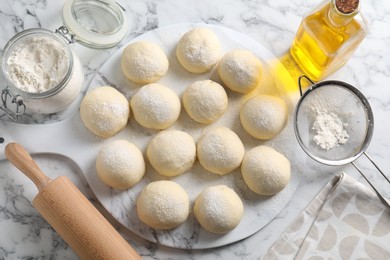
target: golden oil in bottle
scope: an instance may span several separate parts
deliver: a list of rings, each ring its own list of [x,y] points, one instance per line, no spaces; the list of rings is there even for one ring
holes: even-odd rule
[[[313,12],[302,20],[294,41],[290,50],[291,55],[305,73],[315,81],[323,79],[344,65],[364,38],[367,33],[367,22],[359,11],[359,0],[327,0]]]

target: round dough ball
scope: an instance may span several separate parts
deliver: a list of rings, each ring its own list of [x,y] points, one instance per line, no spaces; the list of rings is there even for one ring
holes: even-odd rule
[[[96,163],[97,176],[106,184],[114,188],[121,189],[127,189],[133,186],[141,180],[145,173],[145,164],[143,156],[140,150],[133,144],[124,140],[116,140],[105,145],[101,148],[97,156]]]
[[[134,115],[135,120],[141,125],[147,128],[156,129],[165,129],[172,125],[179,117],[181,108],[180,100],[176,94],[169,88],[157,83],[152,83],[144,86],[136,92],[129,102]]]
[[[241,166],[241,172],[245,182],[251,190],[260,195],[272,195],[281,191],[289,182],[291,169],[290,162],[285,156],[272,148],[267,146],[257,146],[246,153]]]
[[[248,93],[256,88],[260,84],[262,73],[262,65],[259,59],[251,52],[246,50],[237,49],[229,52],[224,55],[219,62],[218,67],[218,72],[219,76],[225,85],[227,87],[233,91],[241,93]]]
[[[105,138],[112,136],[124,128],[128,121],[130,114],[130,110],[129,103],[125,96],[113,87],[106,86],[102,86],[87,93],[83,99],[80,106],[80,117],[85,126],[92,132],[98,136]]]
[[[150,183],[144,188],[138,197],[136,202],[138,215],[141,221],[152,228],[159,229],[171,229],[176,227],[183,223],[187,219],[189,212],[189,199],[188,195],[180,185],[172,181],[161,180]]]
[[[234,229],[239,223],[242,217],[244,209],[242,201],[233,189],[231,189],[224,185],[219,185],[206,188],[197,198],[195,202],[194,211],[195,217],[203,228],[210,232],[218,234],[224,234]]]
[[[226,93],[223,87],[219,84],[210,80],[205,80],[203,81],[197,81],[187,87],[183,95],[183,104],[186,111],[191,118],[197,122],[205,124],[209,124],[215,121],[223,115],[227,108],[228,102],[228,98]]]
[[[248,100],[243,106],[240,111],[240,119],[243,126],[246,131],[251,135],[256,138],[265,140],[270,139],[274,137],[281,132],[285,126],[287,121],[287,107],[283,100],[279,98],[273,96],[265,95],[259,95],[261,96],[254,97]]]
[[[180,175],[192,167],[196,158],[196,147],[192,137],[184,132],[176,130],[165,130],[153,137],[149,143],[147,149],[147,156],[150,163],[159,174],[169,177]]]
[[[177,45],[176,51],[176,55],[180,63],[184,68],[190,72],[197,73],[203,73],[210,70],[213,66],[217,63],[220,56],[220,43],[217,37],[214,32],[208,29],[202,28],[197,28],[188,32],[182,36]]]
[[[168,60],[163,50],[157,45],[153,43],[149,42],[142,41],[129,44],[124,50],[122,54],[121,61],[121,67],[122,71],[127,78],[132,81],[139,84],[145,84],[152,83],[157,81],[168,72],[169,63]]]
[[[197,155],[200,163],[204,168],[212,173],[223,175],[229,173],[239,167],[242,161],[245,151],[244,146],[237,134],[225,127],[218,127],[207,132],[201,136],[198,142],[197,147]]]

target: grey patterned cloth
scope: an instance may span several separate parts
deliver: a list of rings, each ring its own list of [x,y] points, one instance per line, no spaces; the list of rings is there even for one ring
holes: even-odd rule
[[[323,259],[390,259],[390,210],[378,197],[374,192],[348,175],[344,173],[333,178],[289,227],[279,240],[269,249],[262,259],[308,259],[312,260]]]

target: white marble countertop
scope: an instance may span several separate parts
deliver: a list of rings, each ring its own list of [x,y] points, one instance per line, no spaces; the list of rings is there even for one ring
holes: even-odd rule
[[[178,23],[207,23],[221,25],[242,32],[259,42],[276,56],[281,57],[287,52],[303,15],[320,2],[316,1],[274,1],[258,0],[254,1],[240,0],[194,1],[166,0],[130,1],[120,0],[119,3],[125,8],[130,27],[130,39],[155,28]],[[151,243],[140,238],[123,228],[104,211],[94,197],[78,167],[70,160],[61,156],[48,154],[38,154],[33,156],[44,171],[51,177],[67,174],[120,231],[142,257],[148,259],[258,259],[270,247],[292,221],[307,205],[334,174],[343,171],[364,183],[363,177],[350,165],[338,167],[325,166],[309,160],[299,186],[292,199],[286,207],[269,225],[245,240],[219,248],[204,250],[183,250],[168,248]],[[389,122],[390,98],[390,54],[390,2],[385,0],[364,0],[361,9],[369,22],[370,32],[347,64],[328,78],[345,81],[357,87],[368,99],[373,109],[375,120],[374,136],[367,152],[371,155],[382,170],[390,177],[390,126]],[[0,161],[0,259],[77,259],[75,253],[50,227],[32,206],[31,201],[37,192],[32,182],[5,161]],[[10,1],[0,0],[0,50],[15,33],[29,28],[40,27],[53,30],[61,25],[61,5],[56,1]],[[82,62],[87,79],[86,85],[98,68],[117,49],[95,50],[80,46],[74,46],[76,51]],[[390,190],[388,186],[365,158],[359,158],[358,163],[381,192],[390,198]],[[4,149],[4,144],[0,144],[0,149]],[[2,132],[0,122],[0,137]]]

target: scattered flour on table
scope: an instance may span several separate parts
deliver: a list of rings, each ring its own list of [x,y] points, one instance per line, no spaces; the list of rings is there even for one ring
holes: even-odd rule
[[[314,121],[312,128],[315,132],[313,139],[318,146],[325,150],[329,150],[340,145],[340,144],[344,144],[349,140],[349,135],[346,130],[348,124],[343,122],[340,117],[336,114],[332,112],[329,112],[326,108],[322,108],[317,110],[317,114]]]

